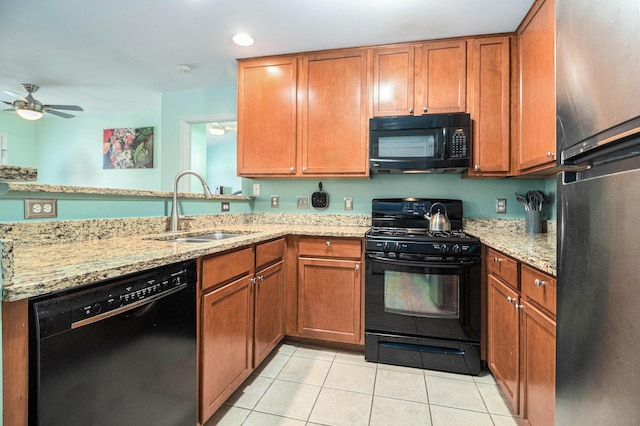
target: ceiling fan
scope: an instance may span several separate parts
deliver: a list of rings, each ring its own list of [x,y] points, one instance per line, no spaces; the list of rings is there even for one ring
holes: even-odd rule
[[[4,90],[4,92],[16,99],[13,102],[1,101],[13,107],[5,111],[15,110],[20,117],[29,120],[37,120],[42,118],[44,112],[65,118],[72,118],[76,116],[70,114],[58,111],[56,110],[62,110],[83,111],[82,107],[75,105],[44,105],[31,95],[38,90],[39,86],[27,83],[24,83],[20,85],[27,93],[26,97],[12,91]]]

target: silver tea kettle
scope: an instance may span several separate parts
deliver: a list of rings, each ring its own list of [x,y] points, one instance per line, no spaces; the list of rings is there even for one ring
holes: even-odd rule
[[[431,205],[429,212],[424,215],[425,219],[429,220],[429,231],[451,231],[451,225],[447,213],[446,206],[440,202],[436,202]],[[435,215],[431,212],[436,205],[440,205],[444,210],[444,215],[438,210]]]

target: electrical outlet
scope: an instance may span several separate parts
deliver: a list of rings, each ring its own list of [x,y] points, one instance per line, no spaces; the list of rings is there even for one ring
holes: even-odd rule
[[[230,210],[230,206],[229,202],[221,202],[221,211],[224,212],[229,212]]]
[[[297,196],[297,208],[300,209],[309,209],[309,196]]]
[[[271,195],[271,208],[279,208],[279,196],[277,195]]]
[[[261,188],[260,189],[260,184],[256,183],[254,184],[253,185],[253,195],[255,196],[259,196]]]
[[[350,197],[344,197],[344,210],[353,210],[353,198],[349,196]]]
[[[57,218],[57,199],[24,199],[24,219],[41,218]]]
[[[498,214],[506,214],[506,206],[507,200],[505,199],[496,199],[495,208],[495,212]]]

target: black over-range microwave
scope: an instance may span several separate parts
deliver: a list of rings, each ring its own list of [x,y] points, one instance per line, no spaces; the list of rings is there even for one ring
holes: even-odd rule
[[[370,119],[369,125],[370,141],[370,170],[371,174],[382,173],[461,173],[470,166],[471,126],[471,121],[469,113],[456,113],[454,114],[432,114],[417,116],[378,117]]]

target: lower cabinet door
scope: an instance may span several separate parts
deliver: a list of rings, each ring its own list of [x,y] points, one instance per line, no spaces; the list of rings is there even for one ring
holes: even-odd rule
[[[553,425],[555,421],[554,417],[555,409],[556,322],[526,301],[522,303],[521,338],[522,349],[521,380],[521,413],[524,424],[536,426]]]
[[[252,348],[251,344],[253,336],[252,321],[252,299],[251,284],[249,276],[245,276],[203,296],[201,324],[202,329],[201,344],[201,423],[205,422],[224,402],[250,374],[252,370]]]
[[[255,297],[255,318],[254,341],[253,368],[257,367],[284,337],[284,293],[283,270],[283,262],[281,261],[263,270],[256,272]]]
[[[488,277],[488,363],[489,367],[515,412],[519,409],[519,311],[514,308],[519,301],[519,296],[517,292],[501,282],[491,274]]]
[[[361,322],[361,265],[359,261],[309,258],[299,258],[298,265],[298,334],[301,336],[338,342],[360,343],[362,338]]]

